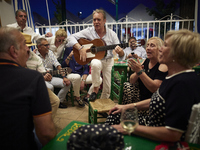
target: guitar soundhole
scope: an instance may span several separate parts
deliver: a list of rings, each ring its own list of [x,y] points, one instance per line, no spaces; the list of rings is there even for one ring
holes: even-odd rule
[[[91,53],[96,54],[97,53],[97,49],[96,46],[93,45],[93,47],[92,45],[90,49]]]

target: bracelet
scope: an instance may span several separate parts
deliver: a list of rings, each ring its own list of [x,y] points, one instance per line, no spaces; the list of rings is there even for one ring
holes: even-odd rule
[[[145,70],[143,69],[138,72],[137,73],[138,76],[142,74],[142,72],[145,72]]]
[[[71,59],[68,55],[67,60],[71,60]]]
[[[137,107],[137,104],[135,103],[133,103],[134,107],[138,108]]]
[[[80,50],[84,47],[82,45],[78,50]]]

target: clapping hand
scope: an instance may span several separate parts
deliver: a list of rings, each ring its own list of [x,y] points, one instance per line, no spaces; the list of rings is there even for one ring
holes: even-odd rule
[[[131,69],[132,71],[137,72],[138,72],[143,69],[144,66],[140,63],[139,59],[138,58],[136,62],[134,59],[129,59],[128,61],[128,65]]]

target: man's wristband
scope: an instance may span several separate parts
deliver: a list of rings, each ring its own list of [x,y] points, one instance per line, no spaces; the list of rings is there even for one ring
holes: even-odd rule
[[[145,72],[145,70],[143,69],[138,72],[137,73],[138,77],[139,76],[143,73],[141,72]]]
[[[84,47],[82,45],[78,50],[80,50]]]

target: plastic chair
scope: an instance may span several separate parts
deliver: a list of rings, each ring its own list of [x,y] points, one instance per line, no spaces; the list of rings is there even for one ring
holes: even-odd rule
[[[188,126],[187,133],[186,131],[185,137],[185,141],[190,143],[199,144],[200,144],[200,103],[198,104],[194,104],[192,108],[192,110],[189,121]]]
[[[116,103],[120,104],[122,103],[123,89],[123,84],[125,80],[124,73],[123,71],[121,75],[120,75],[118,71],[114,71],[114,68],[112,68],[111,75],[111,93],[110,98],[112,99],[97,99],[93,102],[90,101],[89,103],[88,116],[88,122],[94,124],[100,123],[104,123],[105,119],[103,120],[100,118],[106,118],[97,114],[99,113],[108,113],[110,109],[114,107],[117,104],[114,102],[115,98],[118,102]]]

